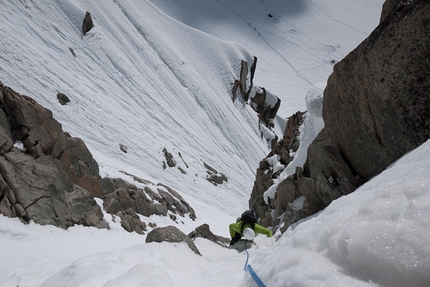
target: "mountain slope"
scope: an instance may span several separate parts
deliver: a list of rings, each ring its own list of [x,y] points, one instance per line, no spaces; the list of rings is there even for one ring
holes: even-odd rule
[[[213,204],[223,194],[235,194],[235,203],[242,209],[247,207],[244,199],[252,187],[254,170],[259,160],[268,152],[266,143],[260,138],[257,117],[249,107],[240,102],[233,104],[230,97],[231,85],[238,76],[241,59],[252,60],[252,56],[236,44],[220,40],[179,23],[162,13],[149,2],[107,1],[102,4],[62,0],[39,3],[24,2],[3,4],[2,16],[5,24],[1,30],[1,77],[4,84],[33,97],[40,103],[53,111],[55,118],[62,124],[64,130],[84,140],[100,165],[103,175],[124,176],[117,171],[123,170],[154,182],[162,182],[178,189],[194,206],[200,201]],[[215,187],[205,179],[206,173],[203,161],[228,177],[229,181],[222,186]],[[184,176],[176,167],[163,170],[164,148],[173,155],[179,166],[187,172]],[[95,27],[83,37],[80,28],[86,9],[92,13]],[[58,91],[70,96],[71,103],[62,107],[55,98]],[[217,208],[234,214],[230,207],[220,203]],[[124,154],[119,148],[120,143],[128,148]],[[73,48],[76,59],[68,49]],[[219,161],[219,154],[224,154],[223,160]]]
[[[231,103],[229,83],[238,77],[240,59],[260,58],[255,82],[279,95],[284,88],[290,93],[283,98],[284,111],[303,110],[305,93],[317,82],[324,82],[331,68],[330,59],[340,59],[376,25],[380,10],[374,10],[383,1],[222,1],[188,2],[162,2],[173,17],[178,8],[194,13],[194,18],[182,16],[188,21],[194,20],[196,29],[188,27],[162,13],[149,2],[119,0],[98,2],[58,0],[54,1],[0,1],[0,79],[4,84],[32,97],[53,111],[54,115],[72,135],[83,138],[101,166],[102,175],[119,176],[130,180],[120,169],[155,182],[171,185],[195,208],[198,219],[194,222],[186,217],[175,223],[168,218],[153,216],[143,220],[162,226],[174,224],[187,233],[203,222],[209,223],[214,233],[228,237],[228,225],[246,207],[257,164],[267,153],[266,143],[260,139],[257,119],[253,111],[241,102]],[[249,263],[268,286],[425,286],[430,280],[428,230],[429,204],[429,141],[350,195],[340,198],[324,211],[293,226],[281,237],[258,236],[249,252]],[[77,226],[67,230],[33,224],[24,225],[17,219],[0,217],[0,286],[194,286],[255,286],[243,268],[248,256],[233,249],[223,248],[201,238],[195,242],[203,256],[198,258],[184,243],[144,243],[145,236],[125,232],[117,219],[105,214],[112,230],[102,230]],[[216,186],[207,181],[203,161],[227,175],[229,182]],[[162,169],[163,147],[173,153],[177,163],[188,173],[184,175],[176,168]],[[92,13],[96,26],[83,38],[80,31],[81,22],[86,10]],[[58,91],[67,94],[73,101],[62,107],[55,98]],[[260,27],[275,29],[276,25],[283,25],[278,34]],[[261,16],[259,22],[250,28],[247,20],[257,19]],[[210,18],[208,12],[215,13],[215,21],[202,21]],[[127,153],[120,151],[119,144],[127,145]],[[264,41],[255,43],[263,35],[272,48]],[[239,45],[224,35],[235,36]],[[76,59],[68,49],[73,48]]]
[[[278,114],[288,117],[297,111],[306,109],[304,98],[306,94],[313,86],[325,81],[331,73],[333,64],[341,60],[363,40],[379,23],[383,0],[373,1],[356,1],[352,0],[338,1],[329,1],[321,0],[303,1],[287,0],[283,1],[271,0],[250,0],[244,1],[218,0],[198,2],[191,0],[151,0],[155,5],[168,14],[181,22],[220,38],[238,43],[250,53],[259,58],[255,77],[259,85],[263,85],[283,101]]]

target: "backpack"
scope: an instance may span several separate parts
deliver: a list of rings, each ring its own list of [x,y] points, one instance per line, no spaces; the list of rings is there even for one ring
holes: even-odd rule
[[[256,222],[257,224],[258,218],[256,214],[253,210],[248,210],[244,212],[243,212],[240,218],[243,223],[241,229],[241,233],[243,232],[243,228],[245,224],[251,224],[251,225],[254,230],[254,226]]]

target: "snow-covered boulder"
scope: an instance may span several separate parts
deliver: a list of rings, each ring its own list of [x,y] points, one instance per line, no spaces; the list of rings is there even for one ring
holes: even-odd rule
[[[164,227],[156,228],[149,232],[146,239],[146,243],[157,242],[159,243],[164,242],[169,242],[174,243],[185,242],[197,255],[201,255],[200,251],[199,251],[192,240],[175,226],[168,226]]]
[[[227,247],[230,241],[230,239],[228,238],[216,235],[211,231],[208,224],[204,224],[200,226],[199,226],[193,231],[189,234],[188,235],[189,238],[193,240],[198,237],[204,238],[209,240],[221,246],[226,247]]]

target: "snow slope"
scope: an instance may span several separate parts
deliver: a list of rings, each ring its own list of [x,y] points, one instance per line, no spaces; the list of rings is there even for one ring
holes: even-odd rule
[[[174,18],[190,26],[225,40],[233,41],[239,44],[259,59],[255,76],[257,83],[278,96],[283,102],[280,108],[280,114],[284,117],[288,117],[298,110],[305,111],[304,97],[313,86],[325,81],[332,71],[333,65],[332,61],[336,62],[342,59],[360,43],[378,25],[383,1],[361,0],[336,0],[332,1],[322,0],[222,0],[204,1],[182,0],[151,0],[155,5]]]
[[[430,244],[428,240],[430,233],[430,178],[430,140],[420,147],[406,155],[381,174],[365,184],[352,194],[337,200],[319,214],[295,224],[281,237],[277,234],[271,238],[257,236],[254,241],[258,244],[249,250],[249,262],[266,286],[416,286],[427,286],[430,281]],[[247,256],[234,250],[221,247],[204,239],[197,239],[195,243],[202,253],[202,257],[195,254],[183,243],[143,243],[143,236],[124,232],[119,225],[111,222],[112,230],[108,231],[76,226],[66,231],[58,228],[33,224],[23,225],[17,219],[0,217],[0,241],[3,248],[0,258],[0,286],[201,286],[255,286],[249,275],[243,271]]]
[[[249,60],[253,57],[237,44],[223,41],[204,33],[181,24],[161,12],[148,1],[103,1],[103,6],[97,2],[62,0],[38,2],[3,2],[1,38],[1,78],[4,84],[33,97],[44,106],[52,110],[55,118],[62,124],[65,131],[83,139],[100,165],[103,175],[122,176],[117,170],[123,170],[156,183],[161,182],[177,189],[196,210],[197,214],[206,210],[208,202],[219,210],[235,216],[234,208],[244,209],[247,205],[243,199],[252,187],[256,165],[268,151],[267,145],[259,136],[258,121],[254,111],[240,102],[233,104],[230,96],[231,85],[238,76],[241,59]],[[215,187],[206,180],[206,172],[203,161],[228,177],[229,181],[224,186]],[[176,168],[163,170],[163,148],[173,154],[178,164],[188,173],[184,175]],[[94,17],[95,27],[83,38],[81,34],[82,17],[86,10],[91,11]],[[72,100],[68,106],[61,106],[56,99],[57,92],[65,93]],[[234,197],[233,205],[217,204],[217,197],[228,194]],[[120,143],[128,148],[126,154],[119,149]],[[205,202],[204,208],[199,209],[198,202]],[[229,155],[219,160],[219,154]],[[76,59],[68,49],[73,48]]]
[[[240,59],[251,61],[254,55],[259,58],[255,82],[282,98],[281,118],[306,108],[306,96],[316,118],[319,109],[312,105],[315,91],[322,88],[332,68],[331,60],[340,60],[377,26],[383,1],[315,0],[310,1],[222,0],[189,1],[185,0],[119,0],[87,1],[80,0],[16,1],[0,1],[0,81],[21,93],[34,97],[38,102],[52,110],[55,118],[61,122],[65,131],[83,139],[98,162],[103,176],[121,177],[131,181],[121,170],[157,183],[161,182],[174,188],[196,209],[197,221],[182,217],[178,224],[169,219],[153,216],[142,220],[163,226],[175,223],[186,234],[202,223],[209,223],[212,231],[228,237],[227,225],[246,208],[258,163],[268,152],[267,145],[261,138],[255,113],[242,102],[231,103],[231,83],[238,78]],[[292,227],[281,238],[278,233],[272,238],[258,236],[250,253],[250,264],[268,286],[427,286],[430,281],[429,244],[427,240],[429,233],[429,141],[352,194],[339,199],[319,214]],[[145,236],[124,232],[116,218],[105,216],[112,226],[110,231],[78,226],[66,230],[33,224],[23,225],[17,220],[0,216],[0,286],[255,286],[249,275],[242,270],[247,256],[235,250],[224,248],[202,239],[195,241],[203,256],[197,256],[184,244],[153,243],[144,245]],[[203,161],[228,176],[229,182],[216,186],[207,181]],[[186,175],[175,168],[162,169],[163,147],[171,152]],[[95,27],[82,38],[80,30],[84,11],[92,12]],[[320,127],[317,120],[304,125],[303,141],[307,144]],[[55,98],[58,91],[70,96],[71,103],[62,107]],[[302,150],[295,164],[300,164],[306,154]],[[127,145],[127,154],[120,151],[119,144]]]

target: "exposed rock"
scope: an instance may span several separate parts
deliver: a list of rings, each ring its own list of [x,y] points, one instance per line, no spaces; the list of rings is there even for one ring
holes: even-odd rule
[[[288,204],[288,205],[283,214],[281,223],[280,230],[283,233],[287,230],[289,226],[295,223],[301,219],[306,218],[309,214],[307,213],[303,210],[298,208],[291,204]]]
[[[224,174],[219,172],[215,169],[209,165],[205,162],[203,162],[204,166],[207,170],[207,174],[206,179],[210,182],[215,185],[215,186],[219,184],[223,184],[224,182],[228,182],[228,178]]]
[[[299,174],[297,176],[301,192],[306,198],[306,209],[311,214],[319,211],[327,206],[334,200],[341,196],[353,192],[357,187],[363,183],[361,177],[357,176],[345,162],[338,147],[328,135],[327,131],[324,128],[308,148],[308,156],[304,168],[306,176]]]
[[[62,93],[57,93],[57,98],[59,102],[62,105],[66,105],[69,101],[70,103],[70,99],[67,97],[68,96]]]
[[[288,203],[293,202],[299,195],[289,199],[287,203],[276,204],[276,201],[269,199],[268,203],[265,202],[263,195],[274,183],[274,179],[278,177],[280,173],[273,170],[267,159],[275,155],[279,155],[281,159],[282,164],[287,165],[292,159],[289,152],[296,152],[299,147],[299,142],[298,135],[300,134],[299,129],[303,122],[304,112],[297,112],[287,120],[283,139],[277,143],[273,150],[269,153],[267,157],[261,161],[256,173],[256,177],[249,202],[250,208],[255,210],[259,217],[259,223],[265,226],[273,225],[274,226],[280,224],[276,220],[282,213],[281,211],[285,209]],[[272,216],[271,210],[275,209],[277,208],[275,217]],[[292,195],[298,194],[297,190],[291,190]],[[285,194],[282,190],[280,194]]]
[[[52,116],[52,112],[42,107],[30,97],[19,95],[7,87],[1,89],[2,94],[1,101],[3,111],[6,116],[9,123],[10,130],[8,134],[12,136],[14,140],[21,140],[28,152],[34,157],[38,157],[45,153],[57,158],[65,147],[65,136],[62,131],[61,126]]]
[[[293,153],[297,151],[300,145],[300,141],[298,137],[300,134],[299,128],[303,123],[304,112],[298,112],[288,118],[282,140],[278,142],[273,150],[269,153],[268,158],[276,154],[280,155],[281,159],[281,164],[288,165],[292,159],[290,155],[291,151]]]
[[[248,62],[244,60],[241,61],[240,79],[234,82],[232,92],[233,96],[232,97],[234,103],[237,97],[236,95],[239,87],[240,93],[245,103],[248,103],[248,99],[250,101],[249,105],[255,110],[258,115],[261,122],[270,129],[274,127],[273,126],[272,119],[274,119],[282,101],[276,96],[269,93],[263,88],[254,87],[253,81],[257,62],[257,57],[254,57],[254,60],[250,70],[251,73],[250,78],[250,85],[247,90],[246,82],[247,84],[248,68]]]
[[[201,255],[200,251],[197,248],[191,239],[181,231],[179,229],[174,226],[168,226],[166,227],[160,228],[156,228],[149,232],[146,239],[146,243],[154,242],[158,242],[160,243],[164,241],[167,242],[186,242],[188,245],[196,254]]]
[[[161,186],[165,188],[173,197],[174,201],[175,201],[173,205],[175,206],[177,211],[180,211],[185,214],[185,213],[189,213],[189,217],[193,220],[197,219],[196,218],[196,215],[194,209],[190,206],[188,202],[185,201],[179,193],[170,187],[166,185],[159,183],[158,186]],[[175,210],[168,209],[174,213],[176,213]],[[157,190],[160,191],[160,189]]]
[[[388,16],[389,14],[393,12],[393,13],[399,8],[403,7],[407,1],[401,0],[386,0],[383,5],[382,10],[381,16],[380,18],[380,22],[384,21]]]
[[[76,58],[76,55],[74,49],[70,47],[69,49],[73,56]]]
[[[341,196],[351,193],[359,186],[381,172],[405,153],[415,148],[430,138],[430,31],[430,2],[422,0],[412,1],[387,1],[384,5],[384,10],[380,24],[367,39],[337,65],[329,79],[324,93],[322,114],[325,126],[309,147],[306,162],[304,166],[275,186],[272,178],[277,176],[270,172],[270,166],[265,159],[260,164],[249,203],[258,213],[262,225],[272,225],[275,229],[281,226],[281,232],[285,231],[291,224],[308,215],[316,213]],[[286,131],[283,139],[270,154],[280,154],[282,163],[287,164],[290,160],[286,155],[292,140]],[[263,195],[270,188],[276,188],[276,197],[265,202]],[[303,206],[298,206],[295,202],[304,197]]]
[[[83,21],[82,27],[82,31],[83,35],[87,35],[85,34],[92,29],[94,25],[93,26],[93,21],[90,13],[88,12],[86,12],[85,17]]]
[[[241,84],[240,90],[242,94],[242,95],[245,99],[245,101],[247,100],[245,97],[246,86],[246,82],[248,73],[248,65],[247,61],[243,60],[241,62],[240,82],[240,86]]]
[[[2,108],[0,112],[0,121],[1,127],[0,138],[3,138],[2,154],[0,158],[0,172],[1,176],[0,185],[2,192],[0,207],[1,213],[7,216],[17,216],[25,221],[32,220],[40,224],[51,224],[65,228],[74,224],[80,224],[101,227],[108,227],[102,219],[103,215],[90,192],[95,192],[95,184],[85,184],[97,182],[98,176],[98,167],[85,145],[80,141],[63,132],[59,123],[52,117],[52,113],[27,96],[21,96],[9,88],[1,86],[0,91],[0,104]],[[24,147],[22,150],[13,147],[13,141],[21,141]]]
[[[148,181],[124,172],[126,174],[133,177],[136,181],[148,185],[144,188],[137,188],[136,186],[118,178],[106,178],[99,180],[105,192],[104,197],[104,209],[109,213],[120,217],[122,226],[129,232],[134,231],[141,234],[145,231],[146,224],[140,220],[138,214],[148,217],[154,215],[168,216],[174,221],[178,220],[175,214],[184,218],[187,214],[191,219],[195,220],[196,216],[192,207],[173,189],[160,183],[156,185]]]
[[[7,152],[8,152],[12,149],[14,145],[12,141],[11,136],[7,133],[9,130],[9,129],[5,131],[1,126],[0,128],[0,155],[2,155]],[[0,110],[0,115],[3,114]]]
[[[133,178],[133,180],[134,180],[140,183],[147,185],[155,185],[154,183],[150,181],[136,176],[132,174],[128,173],[124,171],[119,171]]]
[[[216,173],[214,174],[218,173],[218,171],[205,162],[203,162],[204,167],[209,171],[212,173]]]
[[[171,153],[166,150],[168,149],[164,148],[163,151],[164,156],[167,162],[167,164],[169,167],[173,167],[176,166],[176,162],[173,157]]]
[[[426,141],[430,136],[430,1],[415,0],[393,13],[374,30],[371,35],[343,60],[336,65],[325,90],[323,116],[328,133],[340,150],[346,161],[360,177],[366,181],[378,174],[401,156]]]
[[[149,181],[125,172],[123,172],[131,177],[138,182],[147,185],[144,189],[138,188],[136,186],[118,178],[105,178],[100,180],[102,186],[105,192],[104,199],[104,209],[109,213],[121,217],[121,223],[124,228],[129,231],[133,231],[142,234],[146,227],[146,224],[140,221],[138,214],[148,217],[154,215],[169,216],[173,221],[177,220],[176,214],[182,217],[189,216],[192,220],[196,220],[196,215],[192,207],[184,200],[180,194],[170,187],[160,183],[156,185]]]
[[[104,179],[100,179],[100,185],[101,185],[105,195],[108,194],[113,193],[116,189],[120,189],[120,188],[124,189],[128,189],[128,188],[132,189],[136,189],[136,187],[120,178],[102,178]]]
[[[61,125],[52,117],[52,113],[29,97],[21,96],[9,88],[3,86],[0,81],[0,214],[11,217],[19,217],[25,222],[32,220],[39,224],[49,224],[65,228],[77,224],[106,228],[107,224],[103,219],[103,213],[93,197],[98,197],[104,200],[104,207],[107,212],[120,217],[122,226],[127,230],[143,234],[147,225],[140,220],[138,213],[144,216],[156,215],[171,216],[177,220],[176,214],[183,217],[187,214],[194,220],[196,216],[190,205],[173,189],[160,183],[157,187],[152,183],[132,175],[133,179],[148,186],[142,189],[121,179],[100,178],[98,165],[82,140],[78,138],[74,138],[62,131]],[[19,143],[20,148],[14,148],[14,142]],[[151,186],[157,189],[155,193]]]
[[[257,57],[254,56],[254,60],[252,66],[251,64],[250,73],[250,85],[253,86],[253,80],[255,73],[257,61],[258,60]]]
[[[158,215],[167,216],[169,211],[173,214],[168,214],[172,218],[176,214],[182,217],[188,214],[191,219],[195,220],[196,216],[192,207],[173,189],[163,184],[158,184],[155,192],[149,185],[143,189],[139,188],[120,179],[114,179],[106,178],[102,180],[102,186],[106,191],[104,199],[104,208],[108,213],[120,216],[123,220],[124,216],[122,212],[126,209],[128,215],[138,219],[138,214],[145,216]],[[123,227],[129,231],[135,231],[139,233],[141,232],[132,228],[137,225],[135,221],[135,224],[129,224]],[[136,226],[143,230],[142,228],[138,225]]]
[[[178,154],[182,160],[186,167],[187,168],[189,168],[188,164],[186,163],[182,156],[180,152],[178,152]]]
[[[207,180],[216,186],[216,185],[221,184],[225,183],[223,182],[228,182],[228,178],[223,174],[222,173],[218,174],[214,174],[208,173],[208,175],[206,177]]]
[[[183,174],[186,174],[186,172],[183,168],[179,167],[178,166],[179,171]]]
[[[31,219],[40,224],[51,224],[65,228],[74,224],[78,224],[101,227],[107,227],[107,224],[102,221],[103,214],[91,194],[86,190],[79,186],[72,183],[65,172],[60,172],[55,165],[53,161],[49,156],[45,156],[35,159],[17,149],[14,149],[0,158],[0,172],[8,186],[6,194],[9,203],[15,208],[16,214],[12,212],[6,213],[1,212],[8,216],[17,216],[27,221]]]
[[[119,144],[120,150],[125,153],[127,153],[128,148],[126,148],[128,147],[122,144]]]
[[[261,87],[260,88],[254,87],[250,94],[249,92],[250,105],[257,113],[259,117],[260,122],[264,123],[265,126],[272,128],[273,126],[272,120],[276,115],[282,101],[277,97],[267,92],[265,88]]]
[[[119,211],[117,214],[121,219],[121,226],[126,230],[129,232],[133,232],[134,231],[138,233],[143,235],[145,230],[146,230],[146,224],[140,220],[139,216],[135,213],[135,211],[130,208],[123,211]]]
[[[118,188],[113,193],[106,194],[104,202],[104,209],[109,213],[118,215],[121,211],[130,209],[139,214],[146,216],[154,215],[161,215],[166,216],[168,210],[166,206],[164,206],[164,209],[157,206],[161,205],[147,198],[143,190],[135,187],[131,189]],[[148,188],[145,188],[145,192]]]
[[[69,207],[70,212],[72,219],[73,223],[89,226],[94,226],[100,228],[107,228],[108,224],[101,220],[103,216],[102,212],[100,208],[97,204],[92,194],[83,188],[78,185],[74,185],[72,191],[65,193],[66,202]],[[54,191],[56,190],[52,190],[56,196],[62,194]],[[51,200],[55,200],[55,196],[51,196]],[[60,213],[56,208],[56,214]]]
[[[277,188],[275,200],[276,204],[273,209],[274,209],[274,215],[273,217],[275,220],[273,224],[276,226],[280,224],[280,222],[276,222],[289,207],[292,202],[293,202],[301,196],[302,196],[301,191],[299,190],[296,178],[293,176],[289,176],[279,184]]]
[[[188,235],[189,238],[193,240],[197,237],[201,237],[209,240],[215,243],[224,247],[228,247],[230,239],[220,236],[216,235],[211,232],[208,224],[204,224],[198,227]]]
[[[66,137],[66,151],[61,154],[59,158],[62,164],[62,166],[67,172],[74,183],[79,185],[91,192],[95,197],[103,198],[104,191],[100,183],[99,167],[97,163],[83,141],[79,138],[72,138],[69,134],[65,133]]]
[[[256,177],[250,198],[249,203],[250,208],[255,210],[258,215],[259,219],[259,223],[264,226],[272,225],[272,218],[269,206],[264,202],[263,196],[264,192],[268,190],[274,183],[272,175],[269,171],[270,165],[265,158],[260,163],[258,168],[256,172]]]

